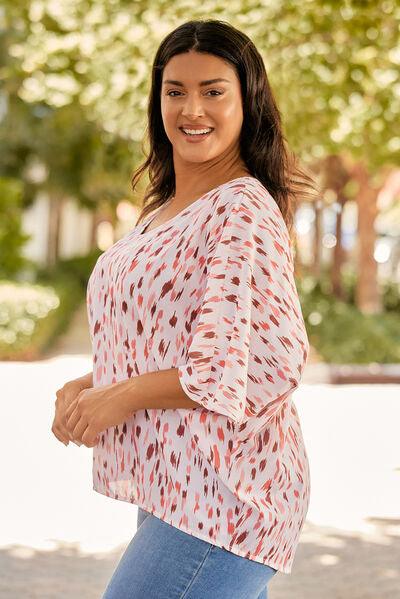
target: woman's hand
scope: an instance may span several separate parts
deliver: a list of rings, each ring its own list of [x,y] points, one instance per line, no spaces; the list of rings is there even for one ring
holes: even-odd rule
[[[58,440],[63,442],[67,447],[71,438],[66,427],[65,411],[83,389],[88,388],[92,386],[92,373],[88,373],[88,374],[65,383],[62,388],[56,391],[55,414],[51,430]]]
[[[132,400],[130,400],[126,392],[122,392],[119,383],[92,388],[82,390],[79,394],[72,402],[65,412],[66,422],[66,429],[71,434],[73,439],[79,441],[88,447],[94,447],[99,441],[99,433],[112,426],[120,424],[127,420],[135,410],[132,406]]]

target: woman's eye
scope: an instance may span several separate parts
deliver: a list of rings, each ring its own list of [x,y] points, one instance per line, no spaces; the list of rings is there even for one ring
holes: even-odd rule
[[[169,90],[166,95],[172,97],[177,97],[175,96],[171,96],[171,94],[175,94],[175,93],[179,94],[180,92],[176,90]],[[216,92],[218,95],[222,95],[222,92],[220,92],[217,90],[210,90],[206,93]]]

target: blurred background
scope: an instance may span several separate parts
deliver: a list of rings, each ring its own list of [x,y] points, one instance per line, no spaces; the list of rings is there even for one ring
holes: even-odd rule
[[[91,352],[85,302],[87,280],[99,255],[134,227],[143,199],[129,188],[132,174],[143,160],[147,102],[154,54],[163,36],[187,19],[223,19],[249,35],[261,53],[282,115],[287,142],[314,175],[322,191],[318,199],[299,204],[295,217],[295,274],[311,348],[303,383],[294,396],[302,422],[312,473],[312,498],[292,576],[278,576],[270,583],[270,598],[400,598],[400,446],[398,430],[400,411],[400,4],[394,1],[232,0],[227,10],[224,2],[204,0],[199,8],[193,1],[57,0],[3,1],[0,12],[0,302],[1,446],[3,450],[3,514],[7,514],[0,536],[0,597],[99,597],[127,543],[136,531],[136,506],[109,500],[91,490],[91,450],[61,445],[51,433],[56,390],[68,380],[91,371]]]

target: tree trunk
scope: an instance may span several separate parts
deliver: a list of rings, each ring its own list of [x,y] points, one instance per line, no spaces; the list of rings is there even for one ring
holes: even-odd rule
[[[377,264],[374,258],[374,254],[376,235],[374,226],[377,213],[377,200],[378,190],[371,186],[369,179],[369,174],[364,163],[358,162],[354,169],[354,175],[359,185],[359,189],[356,198],[358,209],[358,275],[355,296],[355,301],[359,310],[365,314],[373,314],[382,312],[382,303],[378,286],[377,275]]]
[[[344,253],[342,245],[342,218],[344,203],[345,203],[344,199],[338,197],[337,201],[340,206],[340,210],[336,214],[336,224],[335,228],[336,244],[334,248],[331,278],[333,293],[336,298],[340,300],[345,300],[341,276],[342,266],[344,262]]]
[[[92,250],[96,250],[97,248],[97,228],[100,221],[101,220],[99,210],[95,208],[92,212],[91,234],[90,239],[90,249]]]
[[[59,256],[59,245],[60,231],[61,217],[63,205],[63,199],[55,194],[49,193],[49,229],[48,234],[47,257],[47,266],[52,269],[57,263]]]
[[[314,261],[312,267],[312,271],[315,277],[318,278],[320,277],[321,263],[321,235],[322,213],[322,209],[319,201],[314,203],[315,216],[314,225],[314,230],[313,251]]]
[[[336,221],[335,228],[336,244],[333,251],[333,261],[330,273],[333,294],[338,299],[345,299],[342,282],[342,268],[345,258],[342,243],[342,226],[343,208],[346,201],[345,192],[345,187],[351,177],[342,156],[337,154],[332,154],[325,159],[324,178],[324,183],[327,190],[331,190],[335,196],[335,201],[340,207],[340,211],[336,212]]]
[[[293,252],[294,258],[293,262],[294,268],[294,276],[297,277],[301,277],[302,275],[302,265],[299,253],[298,242],[296,234],[295,236],[294,234],[292,243],[293,247],[292,254]]]

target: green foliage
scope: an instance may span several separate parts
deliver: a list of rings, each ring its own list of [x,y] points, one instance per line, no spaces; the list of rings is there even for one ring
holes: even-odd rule
[[[147,99],[151,78],[151,64],[157,47],[163,37],[176,26],[190,19],[218,18],[227,21],[249,35],[261,53],[282,115],[288,141],[305,162],[344,151],[356,159],[363,157],[372,171],[385,164],[398,164],[400,152],[399,119],[395,117],[400,111],[398,32],[400,5],[392,0],[338,3],[319,0],[282,2],[247,0],[228,4],[209,0],[197,5],[178,0],[166,10],[165,2],[144,2],[69,0],[56,4],[51,0],[45,0],[28,5],[5,0],[3,45],[4,59],[3,77],[7,82],[8,110],[0,126],[6,152],[1,154],[0,172],[18,174],[32,153],[48,166],[49,182],[86,201],[93,201],[93,192],[110,192],[121,189],[121,183],[142,157],[139,145],[145,132]],[[114,161],[102,150],[111,145]]]
[[[336,300],[330,293],[330,282],[325,278],[318,282],[312,276],[305,276],[300,280],[296,281],[306,326],[310,342],[327,363],[343,364],[376,362],[381,363],[400,363],[400,318],[399,313],[387,311],[381,314],[373,315],[364,315],[356,309],[355,305]],[[391,288],[390,297],[394,298],[394,292]],[[399,300],[399,291],[397,290],[397,303]]]
[[[23,233],[21,227],[21,197],[22,187],[19,181],[10,178],[0,177],[0,277],[11,277],[24,267],[30,265],[31,261],[25,258],[21,252],[22,248],[30,236]]]
[[[78,284],[79,284],[82,290],[86,290],[88,280],[91,273],[98,258],[102,254],[102,250],[96,249],[86,255],[58,261],[56,265],[53,269],[43,268],[37,268],[37,278],[42,282],[50,282],[54,280],[65,279],[72,279]]]
[[[393,312],[400,315],[400,284],[389,280],[381,284],[381,295],[383,308],[385,312]],[[357,274],[354,270],[343,274],[342,279],[346,302],[351,305],[355,306],[355,296],[357,281]],[[330,284],[328,281],[329,274],[327,272],[324,276],[327,293],[331,293]]]
[[[85,299],[87,284],[91,272],[99,256],[102,252],[98,249],[85,256],[59,261],[54,269],[35,267],[36,283],[19,283],[14,281],[4,280],[0,281],[0,360],[29,360],[38,359],[45,350],[49,349],[62,332],[66,331],[75,310]]]
[[[394,312],[395,314],[400,315],[400,285],[393,282],[388,282],[384,288],[382,297],[383,301],[386,311],[390,312]]]
[[[2,79],[7,108],[0,122],[0,174],[21,180],[24,207],[30,202],[38,189],[45,189],[54,201],[66,195],[74,195],[87,207],[97,207],[104,201],[113,206],[128,192],[130,173],[143,157],[140,145],[145,130],[148,93],[151,79],[151,65],[156,48],[163,37],[176,26],[192,18],[216,18],[224,20],[244,31],[255,43],[265,61],[268,76],[277,99],[290,146],[308,163],[331,154],[349,155],[354,160],[363,158],[372,172],[378,172],[382,165],[399,164],[400,136],[398,114],[400,110],[398,31],[400,5],[392,0],[379,0],[375,2],[324,2],[320,0],[281,2],[246,0],[229,4],[207,0],[198,5],[190,5],[184,0],[167,5],[164,1],[149,3],[145,2],[69,0],[58,3],[48,0],[26,4],[5,0],[2,16]],[[398,291],[388,287],[383,294],[386,313],[376,317],[361,316],[354,307],[354,280],[344,281],[349,305],[338,303],[330,297],[326,280],[315,286],[304,297],[310,336],[326,359],[334,361],[398,361],[398,321],[394,313],[399,307]],[[12,239],[0,244],[0,251],[9,265],[2,276],[17,272],[23,266],[17,257],[22,240],[15,224],[4,227]],[[48,277],[59,276],[63,270],[68,281],[72,273],[84,287],[92,265],[89,258],[60,264]],[[32,176],[30,165],[37,163],[42,169],[42,177]],[[352,180],[345,195],[354,197]]]
[[[38,359],[43,351],[48,348],[61,332],[65,331],[70,321],[72,314],[82,300],[82,291],[80,285],[70,278],[65,277],[54,281],[52,285],[44,285],[12,282],[5,280],[0,281],[0,360],[29,360]]]

